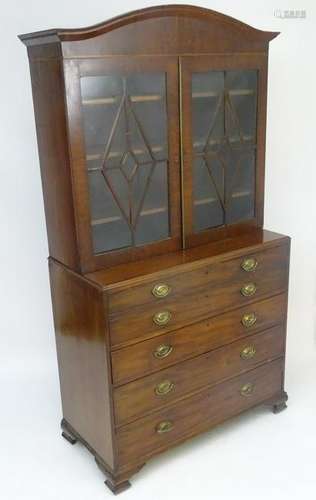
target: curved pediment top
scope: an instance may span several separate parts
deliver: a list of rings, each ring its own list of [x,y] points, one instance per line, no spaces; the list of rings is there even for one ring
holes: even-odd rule
[[[224,14],[208,9],[196,6],[180,5],[161,5],[134,11],[111,19],[95,25],[83,28],[75,29],[53,29],[25,34],[19,35],[20,40],[26,45],[36,45],[44,43],[63,41],[78,41],[93,38],[129,24],[154,18],[169,17],[188,17],[200,19],[211,24],[220,24],[228,30],[239,31],[251,39],[263,42],[269,42],[280,33],[259,30],[249,25]]]

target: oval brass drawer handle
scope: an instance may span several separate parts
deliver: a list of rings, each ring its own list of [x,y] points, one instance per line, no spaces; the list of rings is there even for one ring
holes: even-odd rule
[[[247,328],[251,327],[252,326],[256,323],[257,319],[255,313],[247,313],[242,316],[241,323]]]
[[[160,326],[164,326],[165,325],[170,321],[171,317],[171,313],[168,311],[160,311],[153,316],[153,321],[156,325]]]
[[[171,287],[167,284],[163,283],[157,283],[152,289],[152,294],[157,298],[163,298],[167,296],[168,296],[171,291]]]
[[[255,284],[253,283],[248,283],[242,287],[240,291],[242,295],[247,297],[255,294],[257,289]]]
[[[173,429],[174,426],[172,422],[170,421],[161,421],[156,427],[156,432],[159,434],[161,434],[169,432]]]
[[[248,384],[243,385],[240,390],[240,394],[245,397],[251,396],[254,390],[254,384],[250,383],[246,383]]]
[[[256,354],[256,350],[254,346],[252,345],[250,345],[243,348],[240,354],[240,357],[245,360],[252,359]]]
[[[155,393],[157,396],[161,396],[165,395],[169,393],[173,390],[175,386],[171,381],[167,380],[165,380],[157,385],[155,388]]]
[[[165,358],[170,355],[173,349],[174,348],[170,345],[166,344],[162,344],[158,346],[153,353],[154,357],[158,358],[156,359],[161,359]]]
[[[255,270],[256,269],[258,265],[258,261],[254,258],[247,258],[242,261],[241,266],[242,269],[247,272],[251,272]]]

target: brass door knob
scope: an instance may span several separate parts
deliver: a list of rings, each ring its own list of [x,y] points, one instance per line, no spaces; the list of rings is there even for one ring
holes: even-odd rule
[[[241,323],[247,328],[251,327],[252,326],[256,323],[257,319],[255,313],[247,313],[242,316]]]
[[[157,385],[155,388],[155,394],[159,396],[163,396],[169,393],[173,390],[175,386],[171,381],[167,380],[165,380]]]
[[[153,321],[156,325],[160,326],[164,326],[165,325],[170,321],[171,317],[171,313],[168,311],[160,311],[153,316]]]
[[[245,360],[252,359],[256,354],[256,350],[254,346],[252,345],[250,345],[243,348],[240,354],[240,357]]]
[[[154,357],[158,358],[156,359],[161,359],[165,358],[170,355],[173,349],[174,348],[170,345],[166,344],[162,344],[158,346],[153,353]]]
[[[169,432],[173,429],[174,426],[172,422],[170,421],[161,421],[156,427],[156,432],[159,434],[161,434]]]
[[[247,297],[255,294],[257,289],[255,284],[253,283],[248,283],[242,287],[240,291],[242,295]]]
[[[246,383],[248,384],[243,385],[240,390],[240,394],[245,397],[252,395],[252,394],[254,390],[254,384],[250,383]]]
[[[163,298],[170,294],[171,288],[168,284],[162,283],[157,283],[152,289],[152,294],[157,298]]]
[[[247,258],[242,261],[241,266],[242,269],[247,272],[251,272],[255,270],[256,269],[258,265],[258,261],[254,258]]]

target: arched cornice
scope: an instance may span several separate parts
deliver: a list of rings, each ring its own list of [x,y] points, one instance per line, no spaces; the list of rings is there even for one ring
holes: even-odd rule
[[[234,31],[238,31],[252,40],[264,43],[270,41],[278,35],[278,32],[263,31],[254,28],[229,16],[217,12],[209,9],[188,5],[162,5],[138,10],[122,15],[92,26],[76,29],[54,29],[19,35],[20,40],[26,45],[34,45],[51,42],[76,41],[91,39],[112,31],[118,28],[137,22],[155,18],[172,17],[187,17],[201,19],[205,22],[220,24]]]

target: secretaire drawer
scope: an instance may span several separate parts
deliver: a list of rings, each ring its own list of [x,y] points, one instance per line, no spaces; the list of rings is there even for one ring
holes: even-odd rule
[[[155,304],[166,304],[173,301],[174,297],[181,295],[191,295],[192,290],[197,290],[206,286],[216,286],[226,280],[245,279],[256,276],[262,272],[269,272],[275,270],[286,263],[290,247],[286,244],[259,251],[246,253],[240,257],[204,265],[203,264],[198,268],[191,271],[182,272],[175,270],[174,271],[168,270],[167,274],[164,273],[162,268],[162,277],[154,280],[146,280],[140,285],[130,287],[120,290],[111,290],[109,297],[109,306],[110,312],[114,314],[120,311],[125,311],[137,306]],[[255,267],[250,267],[252,263]]]
[[[121,384],[160,370],[183,360],[188,359],[262,330],[267,329],[284,321],[286,316],[287,296],[282,294],[205,320],[159,336],[112,352],[112,374],[114,384]]]
[[[141,463],[151,455],[189,437],[197,434],[220,422],[249,408],[267,400],[281,392],[282,388],[283,368],[283,360],[269,363],[226,382],[217,385],[183,400],[177,404],[136,421],[117,430],[119,462],[126,464],[137,460]]]
[[[199,270],[198,274],[201,279],[194,281],[193,273],[184,273],[177,278],[183,280],[182,291],[170,287],[171,291],[170,296],[145,304],[136,306],[137,301],[134,296],[135,290],[129,289],[130,301],[134,305],[122,312],[114,312],[110,297],[109,317],[111,342],[113,346],[119,346],[137,339],[143,339],[179,328],[219,313],[233,307],[241,307],[247,304],[282,292],[287,288],[288,274],[288,246],[279,246],[253,255],[217,263]],[[200,284],[203,276],[203,285]]]
[[[145,414],[150,411],[158,409],[189,393],[219,381],[236,375],[268,360],[282,356],[284,349],[284,328],[282,324],[263,333],[259,333],[186,361],[124,385],[114,389],[115,424],[120,425]]]

